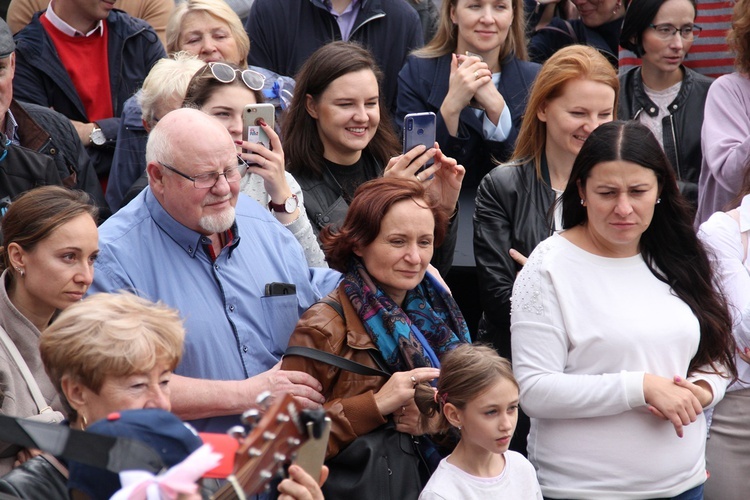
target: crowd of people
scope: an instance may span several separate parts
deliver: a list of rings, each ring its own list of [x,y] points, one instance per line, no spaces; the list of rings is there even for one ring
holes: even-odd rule
[[[0,415],[48,424],[49,434],[0,438],[0,493],[28,499],[279,498],[286,500],[361,499],[742,499],[750,486],[750,439],[746,419],[750,397],[750,0],[122,0],[106,2],[11,0],[0,40]],[[466,210],[471,212],[477,280],[469,297],[451,292],[451,271]],[[278,432],[262,433],[269,445],[255,446],[252,431],[272,402],[289,398],[292,440]],[[311,462],[294,460],[307,418],[327,438]],[[107,443],[119,443],[133,455],[99,464],[92,456]],[[460,312],[463,301],[479,302],[483,313],[476,326]],[[408,121],[416,114],[434,119],[432,128]],[[145,443],[142,467],[132,466],[139,449]],[[419,135],[419,146],[404,146],[409,134]]]

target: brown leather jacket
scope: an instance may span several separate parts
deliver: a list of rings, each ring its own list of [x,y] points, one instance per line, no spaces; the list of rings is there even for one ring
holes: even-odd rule
[[[326,399],[324,406],[327,414],[332,419],[332,428],[326,456],[330,458],[359,436],[370,432],[386,422],[386,418],[380,414],[373,395],[386,383],[385,377],[363,376],[299,356],[283,357],[281,369],[303,371],[318,379],[323,386],[322,393]],[[311,306],[300,319],[290,339],[289,346],[305,346],[328,352],[378,369],[369,352],[375,350],[380,355],[340,284],[328,297],[341,304],[344,312],[343,318],[329,305],[319,302]]]

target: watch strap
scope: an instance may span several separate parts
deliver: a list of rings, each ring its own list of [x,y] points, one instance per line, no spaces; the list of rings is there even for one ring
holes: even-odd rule
[[[290,213],[294,211],[288,212],[286,209],[286,204],[289,199],[293,199],[298,203],[297,195],[293,194],[283,202],[285,203],[277,204],[270,200],[268,206],[269,210],[276,212],[283,213]]]

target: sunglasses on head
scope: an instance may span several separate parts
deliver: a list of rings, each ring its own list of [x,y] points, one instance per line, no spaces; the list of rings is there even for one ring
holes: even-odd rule
[[[259,91],[263,89],[265,82],[265,76],[255,71],[248,69],[236,69],[226,63],[218,62],[210,62],[208,65],[214,78],[222,83],[230,83],[234,81],[238,72],[244,84],[250,89],[255,91]]]

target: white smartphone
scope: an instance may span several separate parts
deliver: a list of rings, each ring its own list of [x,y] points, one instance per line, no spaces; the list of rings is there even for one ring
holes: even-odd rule
[[[264,145],[267,149],[271,149],[270,139],[260,125],[258,120],[262,118],[269,127],[274,128],[275,124],[275,109],[273,104],[269,103],[262,103],[258,104],[250,104],[245,106],[243,113],[243,140],[253,143],[259,143]]]

